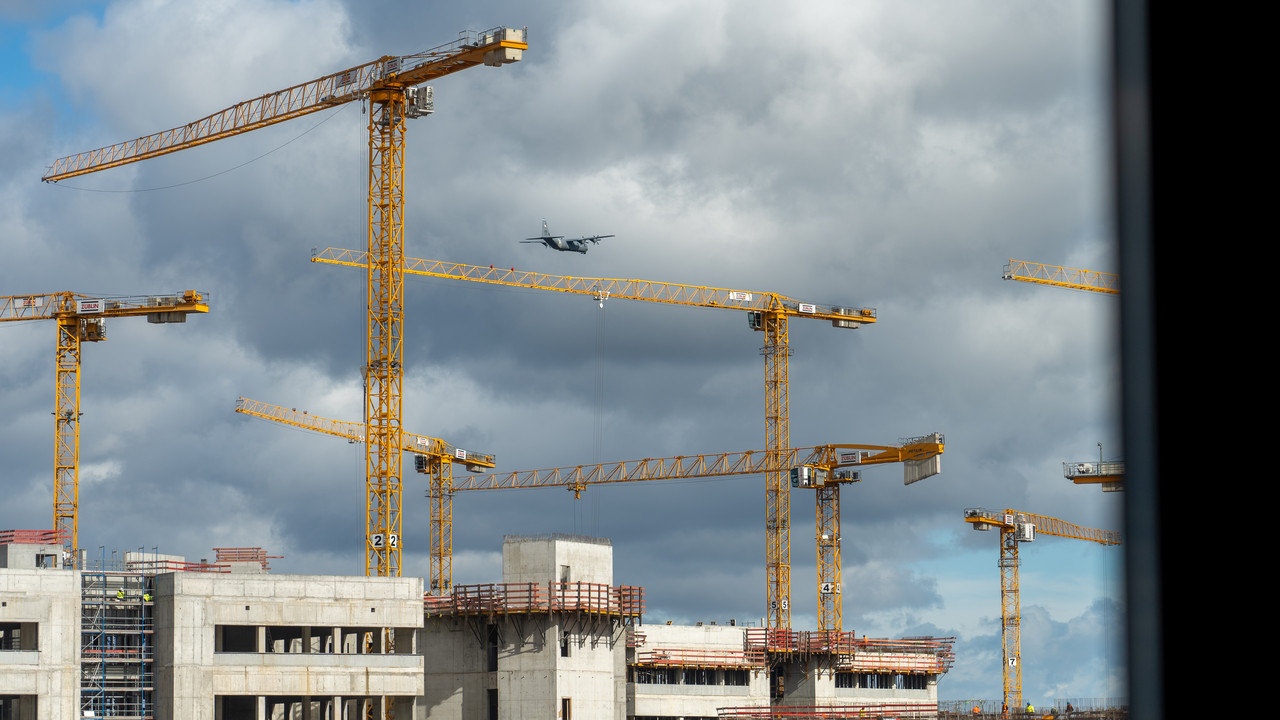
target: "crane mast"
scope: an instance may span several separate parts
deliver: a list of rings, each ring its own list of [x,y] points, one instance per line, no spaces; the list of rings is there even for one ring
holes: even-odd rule
[[[367,575],[394,576],[401,575],[402,415],[403,346],[403,223],[405,119],[429,113],[430,89],[417,87],[440,77],[482,64],[495,67],[519,61],[527,47],[525,30],[498,27],[477,33],[464,31],[457,40],[411,56],[390,56],[237,104],[187,125],[55,161],[42,179],[52,182],[197,146],[356,100],[366,100],[370,103],[367,223],[367,324],[364,374],[366,438],[365,570]]]
[[[55,359],[55,432],[54,527],[63,546],[64,563],[70,568],[78,565],[78,539],[80,420],[81,343],[106,341],[105,322],[106,318],[144,316],[153,324],[184,323],[187,314],[209,312],[204,296],[194,290],[166,296],[157,295],[103,298],[68,292],[18,296],[0,296],[0,322],[50,319],[56,321],[57,335]]]
[[[989,531],[994,528],[1000,531],[1001,612],[1002,624],[1002,662],[1003,701],[1006,707],[1018,709],[1022,708],[1022,666],[1020,628],[1019,543],[1033,541],[1037,532],[1053,536],[1090,541],[1105,545],[1119,545],[1121,541],[1119,532],[1083,527],[1056,518],[1012,510],[992,511],[981,508],[970,508],[964,510],[964,519],[974,530]]]
[[[760,351],[765,360],[765,449],[766,601],[768,628],[789,629],[791,616],[790,508],[780,455],[789,445],[789,318],[800,317],[830,321],[833,327],[852,329],[876,322],[875,309],[817,305],[774,294],[632,279],[582,278],[410,258],[405,259],[404,271],[409,274],[586,295],[602,303],[607,297],[699,307],[746,310],[751,329],[765,333],[764,343]],[[360,268],[369,262],[367,254],[352,250],[329,248],[312,254],[312,261]]]

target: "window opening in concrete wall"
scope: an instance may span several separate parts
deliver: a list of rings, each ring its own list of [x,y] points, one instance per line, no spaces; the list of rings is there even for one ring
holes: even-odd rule
[[[34,622],[19,623],[15,622],[0,623],[0,651],[38,650],[38,624]]]
[[[750,671],[743,669],[728,669],[724,671],[724,684],[732,686],[745,686],[749,685],[750,677]]]
[[[487,667],[488,671],[498,671],[498,629],[496,624],[489,624],[487,630],[487,640],[486,644],[487,658]]]
[[[488,714],[489,720],[498,720],[498,689],[487,689],[488,709]]]
[[[40,717],[37,713],[37,695],[0,695],[0,720],[5,720],[23,718],[33,718]]]
[[[560,565],[560,583],[566,583],[570,582],[570,565]]]
[[[568,634],[561,635],[560,650],[560,656],[567,658],[571,656],[570,645],[570,639]]]
[[[634,682],[637,684],[649,684],[660,685],[677,684],[674,669],[664,668],[638,668],[634,668]]]
[[[841,672],[837,672],[835,676],[835,687],[838,689],[852,689],[857,687],[857,679],[855,673]]]
[[[899,689],[914,690],[925,690],[928,686],[929,676],[921,674],[907,674],[898,676],[898,685]]]
[[[561,698],[561,716],[562,720],[571,720],[571,699],[566,697]]]
[[[856,675],[857,679],[857,686],[864,689],[903,689],[904,680],[904,676],[900,674],[880,673],[860,673]]]
[[[215,720],[231,720],[239,718],[252,718],[256,716],[257,702],[254,696],[219,695],[215,697]]]
[[[683,672],[683,684],[688,685],[715,685],[715,670],[699,668],[697,669],[685,669]]]

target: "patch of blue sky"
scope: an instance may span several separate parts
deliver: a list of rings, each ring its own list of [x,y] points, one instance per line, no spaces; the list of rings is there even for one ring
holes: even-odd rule
[[[0,21],[0,66],[3,70],[0,74],[0,106],[7,108],[21,104],[33,86],[43,81],[37,72],[33,70],[30,63],[28,26],[15,23]]]
[[[31,95],[37,88],[47,86],[51,81],[50,75],[33,67],[32,58],[36,33],[57,28],[75,15],[89,14],[100,20],[107,4],[101,0],[61,0],[63,1],[15,4],[11,7],[0,1],[0,108],[10,109],[29,102]]]

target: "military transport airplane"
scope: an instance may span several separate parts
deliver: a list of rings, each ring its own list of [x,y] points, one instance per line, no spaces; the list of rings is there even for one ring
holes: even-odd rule
[[[550,234],[547,221],[543,218],[542,227],[542,236],[530,238],[520,241],[522,243],[540,243],[551,249],[570,252],[587,253],[587,243],[597,244],[602,239],[615,236],[613,235],[599,235],[576,238],[565,238],[565,236],[555,236]]]

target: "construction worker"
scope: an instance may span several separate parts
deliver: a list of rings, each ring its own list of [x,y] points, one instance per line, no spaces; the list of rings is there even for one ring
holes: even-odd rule
[[[125,599],[125,594],[123,589],[119,589],[116,594],[116,599],[121,600]]]
[[[149,592],[150,591],[145,591],[143,595],[143,601],[148,602],[152,601],[152,597]]]
[[[1074,708],[1072,704],[1068,702],[1065,709],[1065,713],[1069,716],[1074,712]]]
[[[1033,715],[1035,711],[1034,707],[1029,700],[1026,705],[1025,711],[1027,715]]]
[[[975,705],[972,709],[972,714],[976,716],[980,714],[981,712],[979,705]]]

